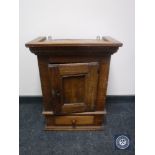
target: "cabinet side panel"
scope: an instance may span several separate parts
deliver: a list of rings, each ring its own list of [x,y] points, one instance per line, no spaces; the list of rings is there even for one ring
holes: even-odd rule
[[[98,62],[95,62],[95,64],[91,63],[93,64],[90,63],[89,68],[89,72],[86,79],[86,97],[85,101],[88,106],[89,104],[89,110],[92,111],[92,110],[94,111],[96,97],[97,91],[98,75]]]
[[[44,56],[38,56],[38,63],[40,75],[41,85],[43,97],[44,109],[45,111],[52,110],[51,97],[50,84],[48,72],[48,57]]]
[[[110,60],[111,56],[108,56],[104,58],[100,61],[99,74],[98,82],[97,95],[96,106],[96,110],[100,110],[100,111],[104,110],[105,106],[106,96],[107,88],[108,78],[109,72]]]

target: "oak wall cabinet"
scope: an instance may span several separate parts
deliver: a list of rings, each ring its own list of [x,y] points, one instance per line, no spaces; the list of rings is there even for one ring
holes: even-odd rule
[[[109,68],[111,55],[117,51],[120,46],[123,44],[115,40],[110,37],[102,37],[102,39],[49,39],[45,37],[40,37],[25,44],[27,48],[28,47],[32,53],[36,54],[38,59],[38,63],[40,74],[43,98],[43,114],[45,117],[45,129],[48,130],[102,130],[103,124],[103,119],[106,113],[105,106],[106,92],[107,88]]]

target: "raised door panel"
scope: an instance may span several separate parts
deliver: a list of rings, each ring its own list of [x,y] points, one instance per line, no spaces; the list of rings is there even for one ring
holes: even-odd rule
[[[94,103],[95,105],[97,87],[98,77],[98,63],[96,62],[91,62],[89,63],[79,63],[59,64],[50,64],[48,65],[49,69],[49,74],[51,86],[51,91],[52,103],[53,111],[58,114],[61,113],[72,113],[77,112],[92,111],[94,108]]]

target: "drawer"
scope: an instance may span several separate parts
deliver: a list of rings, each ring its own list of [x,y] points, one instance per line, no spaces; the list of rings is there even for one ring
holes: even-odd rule
[[[56,116],[54,120],[55,120],[55,125],[92,125],[94,122],[94,116]]]

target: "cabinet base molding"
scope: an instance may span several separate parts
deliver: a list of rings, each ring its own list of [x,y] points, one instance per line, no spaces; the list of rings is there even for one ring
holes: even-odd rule
[[[74,127],[70,126],[45,126],[45,131],[103,131],[104,127],[105,126],[78,126]]]
[[[59,130],[66,131],[64,130],[74,131],[81,130],[81,131],[85,130],[89,131],[98,130],[103,130],[103,124],[102,126],[105,116],[105,111],[95,111],[97,112],[92,112],[76,113],[65,115],[55,115],[49,112],[45,114],[45,130],[53,130],[57,131]]]
[[[106,109],[103,111],[95,111],[89,112],[75,113],[71,113],[66,115],[76,115],[74,116],[79,115],[83,116],[86,115],[103,115],[107,113],[106,110]],[[51,111],[43,111],[42,114],[45,115],[53,115],[55,114]],[[62,116],[66,114],[60,114],[58,115],[62,115]]]

